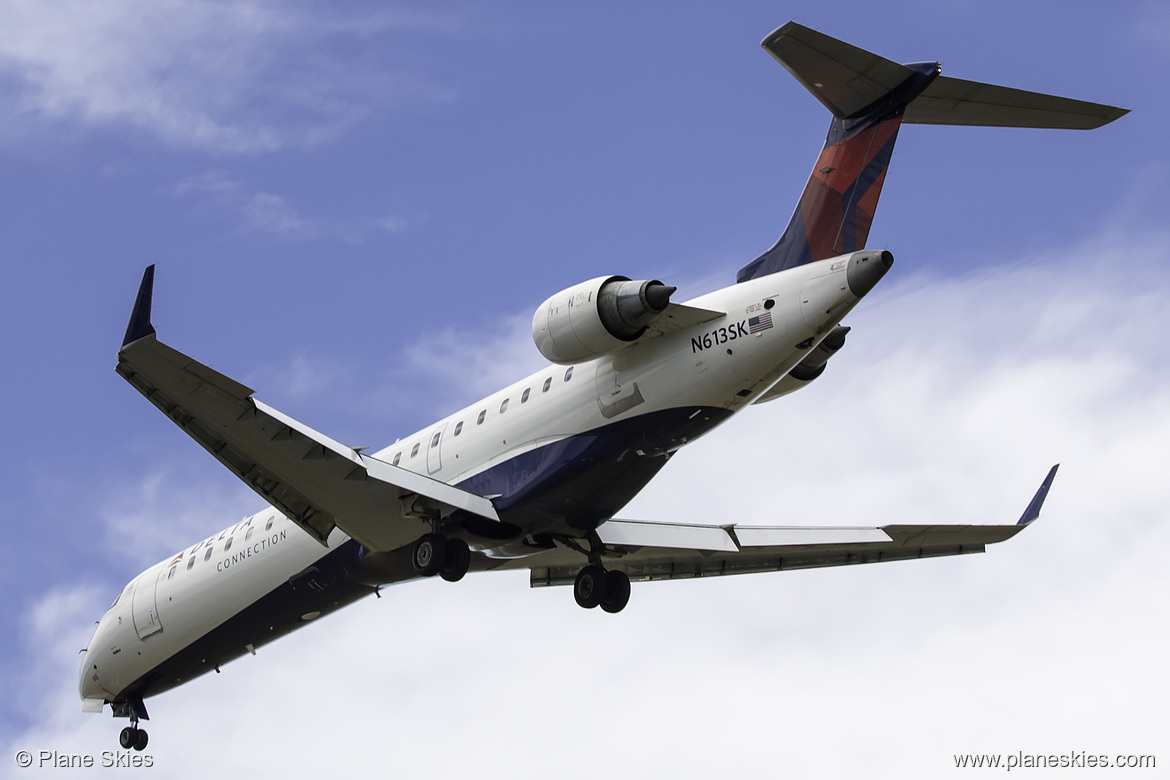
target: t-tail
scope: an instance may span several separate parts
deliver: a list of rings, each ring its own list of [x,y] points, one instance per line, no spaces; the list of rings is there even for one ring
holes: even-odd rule
[[[737,272],[738,283],[804,264],[864,249],[899,129],[903,123],[1082,129],[1095,129],[1128,113],[1126,109],[946,77],[938,63],[898,64],[790,21],[763,40],[762,46],[834,115],[826,141],[785,233],[769,250]]]

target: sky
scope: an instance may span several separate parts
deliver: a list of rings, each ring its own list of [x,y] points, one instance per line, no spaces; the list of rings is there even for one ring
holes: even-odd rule
[[[95,622],[125,583],[150,565],[263,505],[112,371],[142,268],[156,262],[154,325],[165,342],[258,390],[255,397],[351,446],[381,447],[541,367],[528,330],[532,310],[552,292],[606,273],[679,285],[678,301],[725,285],[781,233],[823,141],[829,115],[757,45],[790,18],[899,62],[940,61],[947,75],[1126,106],[1133,113],[1103,129],[1085,132],[904,127],[868,244],[895,253],[895,268],[850,316],[849,343],[812,387],[744,414],[686,449],[621,514],[643,520],[845,525],[1014,522],[1052,463],[1063,464],[1040,522],[981,556],[634,586],[630,607],[616,617],[576,608],[568,588],[530,589],[522,572],[395,586],[149,703],[152,761],[172,778],[231,772],[374,770],[453,776],[732,775],[938,777],[954,770],[955,754],[1151,754],[1167,766],[1164,703],[1170,695],[1166,508],[1170,431],[1170,238],[1165,83],[1170,67],[1170,11],[1163,2],[872,2],[424,3],[167,0],[7,0],[0,8],[0,237],[3,243],[0,509],[8,536],[2,555],[0,776],[19,777],[17,750],[102,754],[124,722],[80,712],[76,669]]]

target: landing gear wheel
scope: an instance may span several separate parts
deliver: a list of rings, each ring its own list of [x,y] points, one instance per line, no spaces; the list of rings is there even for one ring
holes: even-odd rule
[[[460,539],[446,539],[445,562],[439,571],[440,577],[449,582],[456,582],[462,579],[469,569],[471,556],[467,543]]]
[[[578,605],[584,608],[591,609],[600,605],[605,597],[607,584],[606,573],[600,565],[589,565],[580,570],[575,580],[574,587],[574,596]]]
[[[413,567],[418,574],[425,577],[429,577],[439,573],[445,562],[447,550],[447,540],[439,534],[430,533],[423,536],[415,543],[412,556]]]
[[[127,726],[121,732],[119,738],[119,743],[123,749],[133,749],[137,751],[141,751],[145,749],[148,743],[148,735],[146,731],[133,726]]]
[[[601,609],[608,613],[616,613],[622,611],[628,603],[631,593],[631,586],[629,578],[623,571],[608,571],[605,576],[606,580],[605,594],[600,603]]]

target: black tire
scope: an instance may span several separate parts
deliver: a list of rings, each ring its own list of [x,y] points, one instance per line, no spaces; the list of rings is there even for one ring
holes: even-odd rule
[[[444,537],[438,534],[431,533],[423,536],[415,543],[412,556],[413,569],[421,576],[430,577],[440,572],[446,559],[447,541]]]
[[[606,576],[606,594],[600,604],[602,610],[608,613],[617,613],[623,610],[628,603],[631,593],[631,586],[629,578],[623,571],[607,571]]]
[[[119,743],[123,749],[130,749],[134,747],[137,737],[137,729],[127,726],[120,732]]]
[[[471,559],[471,555],[468,545],[462,539],[448,539],[446,543],[446,557],[445,562],[439,573],[442,578],[449,582],[456,582],[462,579],[469,569]]]
[[[580,570],[575,580],[574,587],[574,596],[578,605],[584,608],[591,609],[598,606],[606,596],[606,573],[602,567],[597,565],[589,565]]]
[[[133,749],[137,751],[143,751],[147,746],[149,738],[147,732],[139,728],[136,732]]]

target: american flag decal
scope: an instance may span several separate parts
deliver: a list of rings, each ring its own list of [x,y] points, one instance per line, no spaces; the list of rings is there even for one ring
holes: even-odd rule
[[[765,312],[757,316],[749,318],[748,322],[749,332],[753,334],[769,329],[773,327],[772,317],[770,312]]]

